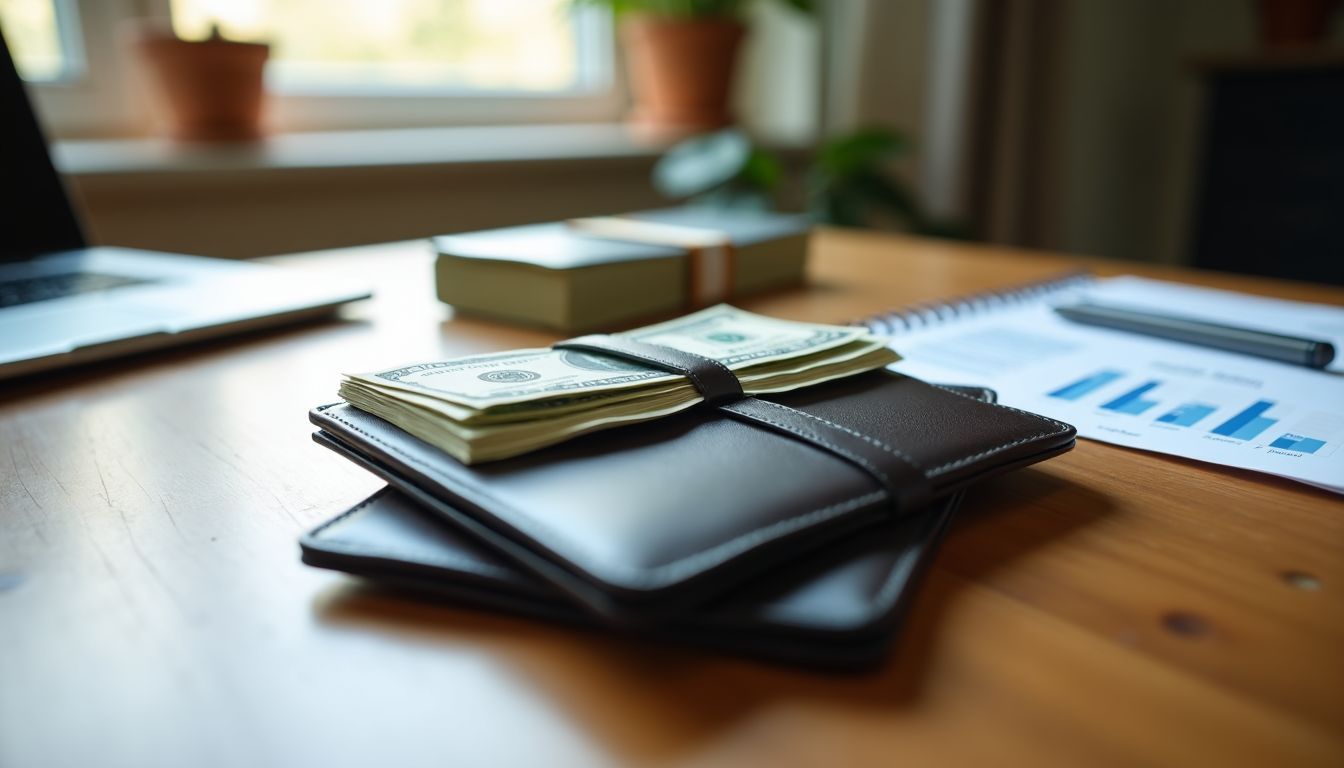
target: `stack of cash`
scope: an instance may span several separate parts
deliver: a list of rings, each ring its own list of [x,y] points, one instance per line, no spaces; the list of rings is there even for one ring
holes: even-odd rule
[[[594,431],[657,418],[694,406],[703,399],[687,378],[613,357],[572,350],[526,349],[409,365],[381,372],[343,375],[339,394],[354,406],[375,415],[468,464],[511,457]],[[721,305],[671,321],[618,334],[642,342],[667,346],[718,360],[735,373],[747,394],[782,392],[886,366],[900,358],[880,339],[862,327],[843,327],[777,320]]]

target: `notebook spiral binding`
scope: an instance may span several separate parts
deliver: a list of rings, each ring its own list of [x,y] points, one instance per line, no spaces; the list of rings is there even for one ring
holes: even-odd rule
[[[918,303],[870,316],[850,323],[850,325],[864,326],[879,335],[894,335],[943,323],[971,315],[1034,302],[1056,293],[1085,286],[1093,282],[1096,278],[1088,271],[1075,271],[1040,281],[1020,285],[1007,289],[981,292],[934,303]]]

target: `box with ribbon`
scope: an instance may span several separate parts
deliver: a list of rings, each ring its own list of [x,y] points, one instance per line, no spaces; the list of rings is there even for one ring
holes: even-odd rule
[[[438,255],[436,273],[438,297],[461,312],[570,332],[614,328],[633,321],[674,314],[755,293],[800,284],[804,277],[809,222],[806,216],[684,207],[434,237]]]

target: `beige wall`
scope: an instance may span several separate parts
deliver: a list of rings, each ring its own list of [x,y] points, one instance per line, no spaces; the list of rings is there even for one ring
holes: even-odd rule
[[[1042,169],[1049,179],[1020,178],[1017,193],[1039,195],[1040,226],[1029,245],[1116,258],[1173,263],[1188,262],[1188,232],[1193,190],[1201,150],[1202,88],[1197,62],[1203,57],[1252,54],[1257,50],[1255,3],[1220,0],[1065,0],[1054,5],[1062,11],[1053,34],[1056,66],[1049,102],[1053,108],[1039,129],[1058,139],[1043,147]],[[1337,18],[1333,39],[1344,43],[1344,18]]]
[[[826,94],[821,122],[825,133],[835,135],[871,125],[898,128],[913,140],[911,152],[898,163],[897,172],[914,181],[920,177],[929,89],[930,36],[933,0],[835,0],[823,4],[827,18]]]
[[[733,106],[736,116],[752,134],[766,141],[792,146],[806,146],[816,138],[819,128],[821,88],[820,81],[821,35],[816,19],[784,7],[781,3],[760,2],[750,8],[750,29],[743,48]]]
[[[1067,250],[1140,260],[1180,262],[1184,257],[1191,180],[1196,168],[1199,140],[1200,84],[1191,63],[1197,55],[1248,49],[1254,34],[1251,3],[1214,0],[1132,0],[1122,3],[1081,0],[1071,3],[1062,36],[1063,92],[1058,98],[1061,143],[1056,150],[1058,200],[1052,244]]]
[[[652,158],[623,158],[604,160],[564,160],[515,163],[347,168],[254,170],[204,173],[180,172],[96,174],[73,178],[73,188],[85,206],[90,234],[100,243],[227,257],[246,257],[406,239],[450,232],[636,209],[668,204],[653,191],[648,180]]]

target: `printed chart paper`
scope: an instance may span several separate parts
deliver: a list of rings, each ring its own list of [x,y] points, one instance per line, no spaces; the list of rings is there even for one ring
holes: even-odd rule
[[[929,381],[990,385],[1003,403],[1075,424],[1080,436],[1126,446],[1275,474],[1344,494],[1344,376],[1122,332],[1070,323],[1053,312],[1051,306],[1087,297],[1101,303],[1124,305],[1174,312],[1227,322],[1238,295],[1121,277],[1078,291],[1066,291],[1042,301],[935,321],[892,336],[892,347],[905,358],[891,368]],[[1261,314],[1259,328],[1334,339],[1331,329],[1344,329],[1344,309],[1311,305],[1277,307],[1281,314],[1309,317],[1316,334],[1299,327],[1268,326]],[[1201,299],[1220,310],[1197,314]],[[1252,307],[1263,300],[1246,298]]]

